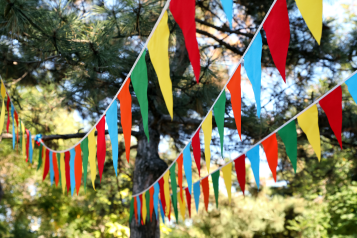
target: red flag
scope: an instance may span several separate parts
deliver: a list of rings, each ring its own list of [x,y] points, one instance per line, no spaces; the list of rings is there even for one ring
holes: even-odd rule
[[[324,111],[328,119],[330,125],[340,145],[340,146],[342,150],[342,140],[341,136],[342,130],[342,91],[341,86],[339,86],[325,97],[318,102]]]
[[[132,100],[131,95],[129,89],[130,82],[130,78],[128,78],[128,79],[123,87],[123,88],[117,97],[120,102],[121,118],[121,123],[123,130],[125,144],[126,154],[127,161],[129,162],[130,154],[131,136],[132,120],[132,109],[131,111],[132,104]]]
[[[206,177],[205,178],[201,180],[201,184],[204,197],[204,200],[206,211],[208,211],[209,195],[209,185],[208,176]]]
[[[180,190],[181,201],[183,199],[183,195],[182,178],[183,177],[182,174],[183,161],[183,157],[182,153],[181,153],[178,158],[177,160],[178,170],[178,183]]]
[[[234,160],[237,177],[240,187],[244,195],[245,189],[245,173],[246,175],[245,167],[245,154],[242,155]]]
[[[57,163],[57,157],[56,153],[52,152],[52,160],[53,166],[55,177],[55,181],[56,187],[58,186],[59,178],[59,169]]]
[[[164,177],[160,178],[159,182],[158,180],[160,187],[160,198],[162,205],[163,211],[165,214],[166,208],[165,194],[164,191],[164,182],[163,178]]]
[[[70,159],[70,153],[71,152],[67,151],[65,153],[65,175],[66,179],[67,193],[67,195],[70,190],[70,163],[69,165]]]
[[[101,182],[103,170],[104,168],[105,159],[106,151],[105,132],[105,117],[103,116],[101,120],[98,123],[96,127],[97,131],[97,151],[98,169],[100,177],[100,182]]]
[[[192,139],[192,143],[191,144],[193,149],[193,153],[196,165],[200,176],[200,169],[201,153],[200,144],[200,140],[199,136],[200,128],[199,129],[195,134]]]
[[[139,207],[140,211],[140,216],[141,214],[140,219],[141,217],[140,221],[141,219],[141,225],[143,225],[143,216],[142,212],[143,214],[142,209],[143,205],[142,196],[144,194],[140,194],[139,196],[140,204],[140,209]]]
[[[150,208],[150,221],[152,221],[152,215],[154,206],[153,206],[154,204],[153,203],[154,187],[152,187],[154,186],[150,187],[149,191],[150,195],[150,206],[149,204]]]
[[[200,57],[196,35],[195,11],[195,0],[171,0],[170,5],[170,10],[175,20],[180,27],[183,33],[185,39],[185,43],[189,58],[194,71],[195,76],[197,83],[199,83],[200,71]]]
[[[15,119],[17,127],[16,133],[17,143],[18,145],[19,136],[18,132],[19,134],[18,122],[18,116],[17,111],[14,112],[15,116]]]
[[[288,50],[290,39],[290,32],[288,12],[287,7],[286,0],[277,0],[274,6],[266,20],[263,26],[266,33],[267,40],[272,57],[274,62],[284,81],[286,83],[285,67]]]
[[[186,197],[187,205],[189,213],[189,217],[191,218],[191,195],[188,189],[188,187],[185,188]]]
[[[50,164],[49,159],[49,151],[50,150],[46,149],[45,148],[46,152],[44,167],[43,179],[44,181],[47,175],[48,175],[49,169],[49,162]]]
[[[10,108],[9,110],[10,102],[10,98],[8,94],[7,97],[7,107],[6,105],[8,114],[7,123],[6,130],[7,128],[7,133],[9,133],[10,118]]]
[[[235,121],[237,129],[240,139],[241,139],[241,66],[240,64],[231,79],[227,85],[228,90],[230,91],[231,97],[232,110],[233,110]]]
[[[26,162],[28,162],[29,156],[29,141],[30,143],[29,133],[28,129],[25,129],[27,137],[26,146]]]
[[[275,133],[262,142],[263,147],[266,154],[267,160],[275,181],[276,183],[276,170],[278,163],[278,145],[276,137],[276,135]]]
[[[74,164],[75,178],[76,187],[77,197],[78,195],[81,183],[82,173],[82,161],[81,148],[79,143],[75,148],[75,162]]]

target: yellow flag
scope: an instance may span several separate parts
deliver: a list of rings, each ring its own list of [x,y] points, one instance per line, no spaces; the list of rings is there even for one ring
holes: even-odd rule
[[[202,129],[204,133],[205,152],[205,156],[206,164],[208,172],[209,172],[210,168],[210,146],[212,134],[212,111],[210,111],[205,120],[202,124]]]
[[[302,115],[298,116],[297,120],[299,125],[306,135],[315,152],[317,156],[319,161],[320,161],[321,157],[321,153],[320,136],[318,121],[318,110],[316,104],[315,104],[303,113]]]
[[[23,132],[22,136],[23,140],[22,138],[22,154],[25,159],[26,157],[26,146],[25,133],[26,135],[25,131],[25,127],[23,122],[21,122],[22,124],[22,134]]]
[[[3,99],[4,100],[5,100],[6,92],[5,86],[3,82],[1,80],[1,95]]]
[[[169,170],[167,170],[167,171],[164,175],[163,177],[164,181],[164,191],[166,207],[165,215],[168,216],[170,207],[170,199],[169,182]]]
[[[231,202],[231,190],[232,180],[231,176],[232,170],[232,163],[230,163],[226,165],[226,166],[221,169],[223,173],[223,176],[225,184],[227,191],[229,202],[230,204]]]
[[[184,196],[183,195],[181,200],[181,197],[180,192],[178,192],[177,195],[179,203],[180,211],[183,221],[185,218],[186,205],[184,200]]]
[[[61,153],[60,156],[60,167],[61,175],[62,191],[64,195],[66,188],[66,178],[65,173],[66,175],[65,168],[64,153]]]
[[[2,134],[3,126],[4,126],[5,114],[5,106],[4,102],[5,100],[3,97],[2,104],[0,119],[0,135]]]
[[[147,213],[146,201],[146,197],[144,192],[142,195],[142,219],[145,226]]]
[[[322,20],[323,4],[323,0],[296,0],[296,3],[307,25],[315,39],[318,43],[320,45],[321,38],[322,32]]]
[[[92,185],[95,191],[95,186],[96,170],[96,160],[95,162],[96,156],[96,146],[95,133],[95,129],[94,129],[89,133],[88,138],[88,144],[89,156],[88,154],[89,160],[91,173],[91,177]]]
[[[169,45],[169,37],[170,33],[169,28],[167,23],[168,19],[168,15],[166,11],[163,16],[151,38],[148,44],[148,47],[150,58],[157,75],[161,91],[163,95],[165,103],[171,117],[173,119],[173,105],[172,84],[170,76],[169,59],[168,49]]]

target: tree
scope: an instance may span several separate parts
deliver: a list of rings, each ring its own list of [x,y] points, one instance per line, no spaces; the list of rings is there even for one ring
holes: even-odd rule
[[[82,118],[94,123],[108,105],[108,99],[113,97],[127,75],[148,36],[160,13],[164,2],[155,0],[151,1],[94,2],[88,1],[44,1],[0,0],[0,11],[5,13],[0,15],[1,29],[1,62],[0,73],[11,88],[11,94],[17,108],[21,108],[25,97],[21,94],[25,87],[35,86],[42,89],[48,85],[52,87],[56,96],[61,99],[61,106],[69,112],[76,110]],[[167,163],[159,157],[158,148],[161,138],[166,137],[173,138],[174,150],[179,151],[197,127],[217,96],[227,77],[227,69],[221,64],[226,58],[236,62],[244,52],[270,6],[273,1],[239,1],[234,3],[234,26],[231,30],[225,21],[220,1],[196,1],[196,14],[197,32],[200,38],[201,70],[200,84],[196,84],[192,74],[181,30],[170,15],[169,21],[170,33],[170,70],[174,93],[174,120],[169,118],[160,92],[156,75],[148,56],[146,57],[149,79],[148,97],[149,101],[149,126],[150,142],[148,142],[143,132],[140,112],[137,100],[133,93],[133,135],[137,141],[135,146],[136,154],[132,188],[133,193],[140,192],[153,183],[167,167]],[[324,22],[324,26],[321,46],[317,45],[299,14],[290,14],[291,36],[287,65],[287,76],[295,83],[290,87],[295,90],[290,94],[285,94],[286,90],[274,67],[263,31],[263,41],[264,45],[262,62],[265,72],[275,76],[271,84],[263,85],[263,92],[270,94],[266,105],[263,105],[263,116],[260,120],[255,117],[255,106],[251,102],[247,94],[243,94],[242,114],[242,126],[243,141],[239,142],[235,139],[236,133],[234,120],[231,116],[231,104],[227,102],[225,125],[227,129],[225,151],[242,151],[253,142],[256,142],[306,106],[305,98],[314,99],[314,91],[306,92],[321,68],[329,72],[329,80],[341,77],[341,69],[348,71],[354,68],[352,60],[356,54],[354,50],[356,29],[343,41],[334,31],[331,20]],[[54,148],[61,146],[52,138],[51,122],[45,123],[39,116],[37,122],[25,117],[25,124],[36,132],[48,135],[47,143]],[[159,236],[158,224],[154,221],[147,225],[139,227],[131,223],[131,237]],[[333,145],[336,141],[325,119],[320,125],[324,130],[323,136]],[[297,9],[294,1],[288,1],[289,13],[296,13]],[[353,139],[355,127],[346,122],[343,130],[349,130]],[[78,138],[83,134],[73,134],[75,130],[68,136],[59,136],[65,139]],[[119,162],[119,174],[123,173],[128,166],[123,162]],[[106,171],[112,171],[110,156],[107,156]],[[291,168],[284,154],[281,167]],[[350,121],[355,117],[352,108],[346,112]],[[302,134],[299,138],[301,145],[307,145],[306,139]],[[331,88],[337,80],[330,80],[325,88]],[[213,163],[219,163],[219,153],[215,153]],[[213,146],[219,145],[219,138],[213,137]],[[129,206],[128,200],[122,200],[124,208]],[[300,157],[306,157],[303,150],[299,150]],[[290,170],[288,175],[282,173],[283,178],[292,175]],[[274,110],[269,109],[269,105],[274,105]]]

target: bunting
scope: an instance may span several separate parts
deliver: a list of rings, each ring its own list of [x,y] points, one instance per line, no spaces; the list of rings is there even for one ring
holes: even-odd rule
[[[186,206],[184,198],[182,197],[178,194],[177,195],[179,204],[180,212],[181,215],[183,220],[185,219],[185,214],[186,208],[185,204]]]
[[[287,124],[281,129],[278,132],[278,134],[281,138],[286,148],[286,152],[292,164],[295,173],[296,173],[297,163],[297,135],[295,121],[293,120]]]
[[[262,142],[262,145],[263,147],[267,158],[268,164],[273,175],[274,180],[276,183],[276,170],[278,163],[278,145],[276,137],[276,135],[275,133],[273,134]]]
[[[9,110],[10,104],[10,98],[8,94],[7,95],[7,103],[6,105],[8,118],[7,116],[7,122],[6,129],[7,133],[9,133],[10,117],[10,108]]]
[[[215,172],[211,174],[212,180],[214,191],[215,198],[216,202],[216,208],[218,208],[218,204],[219,190],[219,184],[220,170],[219,170],[215,171]]]
[[[164,187],[163,185],[164,190],[164,194],[165,204],[167,205],[166,207],[165,214],[167,217],[169,212],[170,206],[170,199],[169,182],[169,175],[170,171],[169,170],[163,175],[164,183]]]
[[[50,152],[49,150],[49,156],[50,172],[50,176],[51,186],[52,186],[54,178],[54,173],[53,158],[53,152]]]
[[[209,184],[208,177],[205,177],[205,178],[201,180],[201,184],[204,198],[204,202],[206,211],[208,211],[209,195]]]
[[[216,103],[213,108],[214,112],[215,119],[219,133],[220,137],[221,152],[222,158],[223,156],[223,151],[224,133],[224,120],[226,101],[226,95],[224,90],[223,90]]]
[[[173,105],[172,84],[170,76],[170,72],[168,52],[170,31],[167,23],[168,21],[168,15],[166,11],[165,11],[162,18],[159,23],[150,40],[148,44],[148,47],[150,58],[157,75],[160,87],[166,106],[171,117],[173,120]]]
[[[12,125],[12,146],[14,150],[15,148],[15,139],[16,141],[15,132],[15,127],[14,112],[14,107],[12,103],[11,104],[11,109]]]
[[[70,159],[69,163],[70,167],[70,183],[71,191],[71,195],[72,197],[76,186],[75,175],[75,162],[76,152],[74,148],[73,147],[70,151]]]
[[[102,118],[99,122],[96,127],[97,131],[97,155],[98,167],[100,178],[100,182],[101,180],[104,167],[106,151],[105,136],[105,117],[102,117]]]
[[[182,180],[183,178],[182,174],[183,160],[183,156],[184,155],[180,154],[177,160],[176,161],[176,162],[178,166],[178,183],[180,190],[180,194],[182,200],[183,194]]]
[[[47,176],[49,171],[50,162],[49,161],[49,151],[50,150],[46,149],[45,153],[45,157],[44,170],[43,175],[43,179],[44,181]],[[23,144],[24,146],[24,143]]]
[[[200,189],[200,181],[199,181],[193,184],[193,190],[195,203],[196,211],[198,212],[199,205]]]
[[[155,183],[154,186],[154,190],[153,201],[154,199],[153,203],[154,203],[153,205],[156,217],[157,222],[159,220],[158,207],[159,199],[160,187],[158,183]]]
[[[189,213],[189,217],[191,218],[191,194],[188,190],[188,188],[185,188],[186,200]],[[183,202],[184,204],[184,201]]]
[[[208,172],[209,172],[210,166],[210,156],[211,158],[210,151],[210,146],[212,134],[212,111],[210,111],[207,115],[206,119],[204,120],[202,124],[202,128],[204,135],[205,153],[205,159]]]
[[[246,154],[251,163],[251,166],[253,173],[257,186],[258,190],[259,188],[259,183],[260,185],[259,178],[259,174],[260,160],[259,149],[259,145],[257,145],[255,146],[246,153],[248,154]]]
[[[241,141],[241,135],[241,66],[240,64],[230,80],[227,85],[227,89],[230,91],[232,108],[238,133]]]
[[[232,28],[233,11],[233,0],[221,0],[221,3],[226,16],[229,23],[230,28]]]
[[[83,175],[83,185],[86,193],[86,189],[87,173],[88,162],[89,154],[89,150],[88,145],[89,137],[87,137],[80,143],[80,147],[83,155],[82,157]]]
[[[74,164],[75,178],[75,184],[77,195],[78,196],[79,191],[81,183],[82,175],[82,161],[81,148],[80,144],[75,147],[75,160]]]
[[[232,170],[232,163],[230,163],[228,164],[222,168],[223,177],[225,184],[227,192],[229,203],[231,203],[231,192],[232,180],[231,176]]]
[[[183,152],[183,161],[184,169],[188,186],[188,189],[191,194],[192,192],[192,162],[190,150],[191,143],[189,142]]]
[[[299,116],[297,118],[299,125],[306,135],[315,152],[317,157],[318,157],[319,162],[321,159],[321,154],[320,135],[318,123],[318,110],[316,105],[312,105],[312,106]]]
[[[245,153],[234,160],[236,173],[238,182],[239,182],[240,187],[244,196],[245,193],[245,178],[246,174],[245,165]]]
[[[88,135],[88,158],[90,166],[91,178],[93,189],[95,190],[95,183],[96,173],[96,160],[95,162],[96,156],[96,147],[95,134],[95,130],[93,129]]]
[[[59,174],[57,161],[57,157],[56,153],[52,152],[53,166],[55,178],[55,184],[57,188],[58,186],[59,178]]]
[[[150,221],[152,221],[153,214],[154,208],[154,193],[155,195],[154,187],[152,187],[149,189],[150,201],[149,207],[150,215]]]
[[[70,174],[70,152],[68,151],[66,152],[65,153],[65,175],[66,179],[67,195],[70,190],[71,185]]]
[[[199,128],[194,135],[192,139],[192,145],[194,158],[198,171],[200,177],[201,161],[201,153],[200,144],[200,140],[199,136],[200,128]]]
[[[65,154],[63,153],[61,153],[60,156],[60,165],[61,177],[61,181],[62,193],[65,194],[66,186],[66,179],[65,162],[64,158]]]
[[[112,147],[112,153],[114,170],[117,177],[118,156],[118,134],[117,117],[118,119],[117,112],[117,103],[115,99],[114,101],[108,109],[108,110],[106,114],[106,121],[108,125],[108,129]]]
[[[355,102],[356,104],[357,102],[357,74],[355,74],[345,82],[348,88],[348,90]]]
[[[260,32],[259,32],[249,48],[244,59],[244,65],[248,78],[250,81],[252,85],[256,102],[257,106],[257,114],[258,118],[260,118],[261,102],[260,104],[261,84],[261,68],[262,46],[262,38]]]
[[[173,163],[169,170],[170,172],[171,185],[172,193],[172,201],[176,218],[177,220],[177,190],[176,173],[175,171],[176,167],[176,163]]]

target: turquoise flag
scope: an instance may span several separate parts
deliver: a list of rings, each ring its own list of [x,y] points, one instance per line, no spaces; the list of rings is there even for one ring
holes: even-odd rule
[[[196,209],[196,211],[198,211],[199,205],[200,189],[200,181],[199,181],[195,183],[194,182],[193,187],[194,197]]]
[[[32,163],[33,153],[32,142],[32,138],[30,130],[29,131],[29,158],[31,165]]]
[[[157,181],[154,185],[154,191],[153,200],[154,204],[153,204],[156,216],[157,222],[159,217],[158,211],[159,195],[160,191],[160,187]]]
[[[185,174],[188,186],[188,191],[189,189],[190,194],[192,194],[192,162],[190,150],[191,144],[191,142],[189,142],[185,148],[183,152],[183,162]]]
[[[50,176],[51,186],[52,186],[54,178],[54,174],[53,161],[53,156],[51,151],[49,151],[49,155],[50,169]]]
[[[254,177],[258,188],[259,190],[259,166],[260,162],[259,151],[259,145],[254,146],[252,149],[247,152],[247,156],[249,159],[251,163],[251,167],[253,171]]]
[[[74,169],[75,157],[75,150],[73,147],[70,151],[70,177],[71,189],[71,193],[72,197],[75,189],[76,182],[75,184],[75,173]]]
[[[13,149],[15,149],[15,143],[16,139],[15,132],[15,127],[14,112],[14,107],[12,103],[11,104],[11,109],[12,125],[12,141]]]
[[[221,0],[221,3],[227,19],[229,23],[230,28],[232,28],[233,11],[233,0]]]
[[[355,102],[357,103],[357,74],[354,75],[349,79],[345,82],[348,87],[348,90],[350,93]]]
[[[140,220],[141,222],[141,204],[139,196],[136,197],[137,203],[137,208],[138,220],[138,224],[141,225]]]
[[[118,118],[117,113],[117,101],[115,100],[109,108],[106,114],[106,120],[108,127],[109,134],[112,146],[112,150],[113,164],[116,175],[117,176],[118,155],[118,129],[117,122]]]
[[[260,32],[259,32],[250,47],[245,57],[244,58],[244,67],[247,73],[247,75],[252,85],[256,102],[257,106],[257,115],[259,119],[260,117],[261,103],[260,104],[261,84],[261,68],[262,46],[262,38]]]

